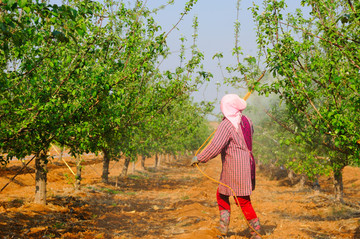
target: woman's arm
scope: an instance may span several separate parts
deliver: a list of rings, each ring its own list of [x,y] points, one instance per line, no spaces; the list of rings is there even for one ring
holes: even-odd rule
[[[230,122],[226,119],[224,119],[220,124],[209,146],[204,149],[197,157],[199,162],[205,163],[219,154],[220,154],[223,149],[228,143],[230,139],[231,135],[230,131],[232,126]]]

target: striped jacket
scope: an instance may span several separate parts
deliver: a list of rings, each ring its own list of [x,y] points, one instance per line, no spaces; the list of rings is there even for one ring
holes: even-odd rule
[[[246,196],[250,195],[255,185],[255,174],[254,161],[251,150],[252,150],[252,140],[253,128],[252,123],[249,118],[243,115],[241,124],[245,121],[248,127],[239,127],[239,132],[236,132],[235,128],[228,119],[224,118],[220,124],[209,146],[197,156],[199,162],[205,163],[216,156],[221,153],[222,167],[222,171],[220,177],[220,182],[229,186],[234,190],[236,196]],[[219,185],[219,193],[230,196],[233,196],[232,190],[220,184]],[[244,135],[250,135],[250,141],[247,146]],[[251,169],[253,167],[253,174],[252,176]]]

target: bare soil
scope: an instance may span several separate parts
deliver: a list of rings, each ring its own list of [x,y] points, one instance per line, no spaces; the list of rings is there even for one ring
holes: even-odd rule
[[[161,161],[161,166],[155,169],[153,159],[146,159],[146,170],[140,168],[140,162],[137,163],[133,173],[130,164],[128,177],[116,180],[122,169],[123,161],[111,162],[109,184],[101,183],[102,159],[93,155],[83,156],[82,187],[78,192],[74,188],[74,176],[61,160],[53,158],[48,165],[47,206],[33,204],[35,185],[33,162],[10,184],[0,194],[0,238],[173,238],[177,239],[210,238],[217,238],[218,210],[215,196],[217,184],[204,177],[197,169],[189,166],[190,158],[184,158],[170,162]],[[360,238],[360,168],[346,167],[344,171],[344,197],[346,204],[338,204],[334,202],[331,177],[320,177],[321,191],[314,191],[308,185],[303,188],[292,185],[282,170],[271,174],[267,171],[257,171],[257,186],[252,195],[252,203],[261,221],[263,238],[283,239],[290,238]],[[240,211],[232,200],[232,210],[229,239],[249,238],[250,234]],[[22,166],[21,161],[14,161],[0,171],[0,187],[3,187]],[[200,167],[210,176],[218,180],[221,168],[221,161],[217,158]],[[65,159],[75,173],[75,161],[66,155]]]

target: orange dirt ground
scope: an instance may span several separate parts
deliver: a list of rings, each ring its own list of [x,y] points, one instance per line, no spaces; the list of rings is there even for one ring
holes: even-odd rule
[[[183,159],[173,162],[161,162],[161,166],[154,170],[154,159],[147,159],[146,164],[147,170],[140,169],[140,162],[136,164],[136,169],[133,174],[130,164],[128,177],[119,181],[117,187],[115,178],[121,172],[123,161],[110,163],[110,184],[101,183],[102,164],[100,157],[89,156],[83,157],[85,161],[82,173],[83,177],[81,190],[75,191],[73,186],[74,176],[61,160],[54,159],[48,164],[47,206],[33,204],[35,185],[33,161],[27,169],[12,182],[0,195],[0,238],[173,238],[178,239],[217,238],[218,210],[215,196],[217,185],[203,176],[197,169],[188,166],[190,159]],[[346,205],[337,205],[333,200],[330,177],[325,177],[320,180],[321,188],[320,192],[313,191],[309,187],[301,188],[289,185],[289,179],[280,176],[271,180],[265,172],[257,172],[257,187],[252,196],[253,205],[263,226],[263,238],[283,239],[290,238],[360,238],[360,168],[347,167],[344,171],[344,188]],[[231,199],[233,209],[231,219],[229,239],[249,238],[250,234],[240,211]],[[22,165],[20,161],[14,161],[0,171],[0,187],[3,187]],[[200,167],[210,176],[217,179],[221,169],[221,161],[217,158]],[[74,160],[64,157],[75,172]]]

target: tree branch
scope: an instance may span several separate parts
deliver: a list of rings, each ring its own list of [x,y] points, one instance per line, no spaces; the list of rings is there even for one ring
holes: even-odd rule
[[[305,29],[288,24],[289,23],[280,22],[280,23],[293,28],[296,29],[300,30],[306,34],[310,35],[321,40],[330,44],[337,47],[338,48],[339,48],[342,52],[345,47],[341,45],[338,44],[319,36],[305,30]],[[350,59],[350,57],[346,55],[347,57],[354,66],[360,70],[360,67],[354,60]],[[352,41],[356,42],[356,41],[352,39],[347,39]]]
[[[351,1],[352,0],[348,0],[348,4],[349,4],[353,12],[356,13],[356,11]]]

